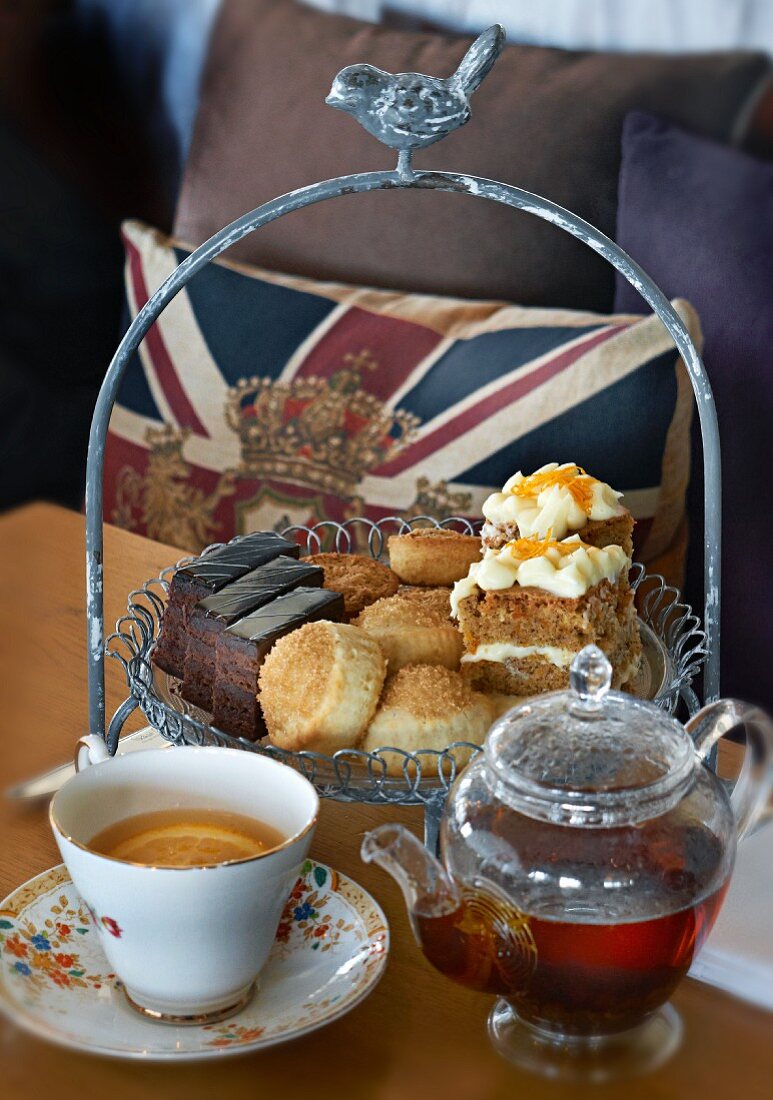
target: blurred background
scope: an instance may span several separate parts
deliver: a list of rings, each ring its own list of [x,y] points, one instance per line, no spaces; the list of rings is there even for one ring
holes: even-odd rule
[[[81,508],[88,427],[97,390],[128,317],[121,224],[133,218],[194,245],[234,215],[281,190],[323,177],[308,149],[299,89],[305,79],[321,103],[334,70],[330,42],[344,41],[354,57],[379,61],[379,48],[418,66],[447,35],[472,35],[496,20],[506,25],[509,44],[534,50],[516,55],[514,84],[495,89],[502,120],[513,116],[512,131],[480,128],[481,138],[522,151],[500,177],[538,190],[598,222],[632,252],[671,296],[690,299],[701,319],[707,360],[717,394],[726,457],[726,538],[730,546],[743,537],[746,556],[726,568],[728,632],[725,692],[758,695],[773,617],[751,595],[762,584],[772,529],[769,490],[751,471],[765,464],[763,432],[773,410],[772,329],[773,111],[769,58],[773,52],[773,5],[767,0],[561,0],[315,0],[303,6],[291,0],[0,0],[0,460],[0,509],[42,499]],[[341,249],[328,266],[300,220],[244,258],[289,274],[511,300],[540,307],[645,312],[644,305],[594,269],[562,263],[561,278],[483,277],[456,275],[440,286],[409,252],[389,268],[355,254],[349,267]],[[687,504],[692,537],[686,590],[701,605],[701,487],[695,451]],[[273,69],[243,84],[243,61],[231,66],[237,32],[272,53]],[[332,138],[339,172],[370,166],[357,159],[360,134],[344,119]],[[215,129],[232,150],[245,140],[255,155],[218,178]],[[426,162],[477,170],[453,138]],[[666,130],[654,130],[630,117],[648,111]],[[537,238],[535,255],[553,248],[553,237]],[[651,158],[648,200],[637,205]],[[277,121],[263,139],[259,128],[267,113]]]

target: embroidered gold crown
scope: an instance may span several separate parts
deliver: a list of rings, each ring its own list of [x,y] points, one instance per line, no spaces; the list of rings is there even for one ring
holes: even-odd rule
[[[399,453],[411,439],[420,420],[408,412],[388,409],[378,397],[361,389],[362,370],[374,370],[378,365],[366,348],[357,354],[345,354],[342,367],[327,378],[301,377],[285,382],[256,377],[241,381],[229,391],[226,406],[226,421],[241,438],[241,477],[286,479],[342,496],[351,495],[365,473]]]
[[[167,423],[156,429],[149,427],[145,434],[145,439],[154,455],[181,455],[182,448],[191,433],[190,427],[177,428]]]

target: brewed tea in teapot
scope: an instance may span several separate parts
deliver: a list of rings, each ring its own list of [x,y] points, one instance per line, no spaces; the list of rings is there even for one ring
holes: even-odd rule
[[[611,669],[602,651],[590,646],[574,660],[571,691],[532,698],[512,710],[491,727],[482,756],[462,772],[450,795],[441,827],[442,865],[402,826],[385,825],[365,836],[362,858],[379,862],[403,887],[416,937],[427,959],[444,975],[477,990],[501,997],[488,1022],[494,1044],[514,1061],[553,1075],[592,1079],[652,1067],[674,1050],[679,1038],[678,1016],[666,1003],[687,971],[710,930],[727,891],[738,835],[747,830],[770,789],[773,734],[769,721],[756,709],[725,701],[706,708],[690,723],[695,742],[683,725],[653,705],[609,689]],[[743,720],[761,750],[737,792],[738,822],[725,790],[703,761],[715,741]]]

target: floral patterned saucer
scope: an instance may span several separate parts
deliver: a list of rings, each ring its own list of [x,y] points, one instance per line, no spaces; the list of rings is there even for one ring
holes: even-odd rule
[[[16,889],[0,906],[0,1010],[25,1029],[58,1044],[108,1056],[153,1060],[190,1061],[261,1049],[306,1034],[345,1014],[370,992],[383,974],[389,947],[389,931],[383,912],[371,897],[351,879],[308,859],[287,903],[269,959],[259,978],[259,991],[248,1006],[226,1022],[204,1026],[178,1027],[148,1021],[130,1008],[104,956],[90,915],[61,864]]]

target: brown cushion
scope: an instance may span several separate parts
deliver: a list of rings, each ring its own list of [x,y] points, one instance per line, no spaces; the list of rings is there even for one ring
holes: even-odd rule
[[[446,35],[399,32],[305,8],[285,0],[225,0],[213,33],[196,128],[174,228],[186,240],[198,243],[245,211],[292,188],[350,172],[392,167],[396,158],[348,116],[326,106],[323,100],[338,69],[365,60],[389,71],[414,70],[447,76],[455,69],[469,40]],[[736,53],[682,57],[598,54],[509,45],[472,101],[473,121],[441,142],[416,154],[417,167],[461,170],[521,185],[571,208],[610,235],[614,234],[622,120],[632,107],[663,114],[691,130],[721,140],[728,139],[769,66],[763,55]],[[372,285],[607,311],[613,300],[613,270],[584,245],[539,219],[463,195],[395,191],[345,197],[292,215],[261,229],[235,246],[232,256],[293,273]]]

